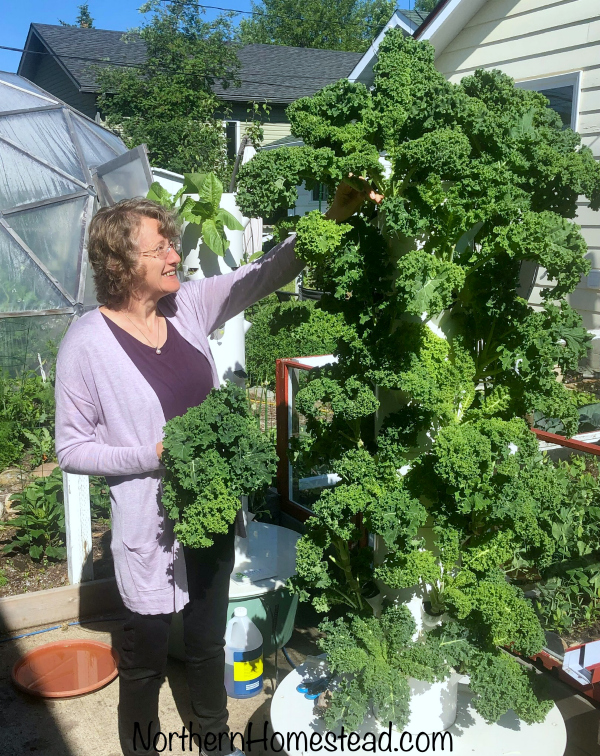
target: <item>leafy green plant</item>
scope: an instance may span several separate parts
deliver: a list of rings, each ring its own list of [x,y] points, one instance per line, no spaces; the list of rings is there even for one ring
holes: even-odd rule
[[[5,572],[2,570],[0,570],[0,587],[4,587],[8,583],[8,579],[6,576]]]
[[[62,472],[56,467],[48,477],[36,479],[24,489],[22,493],[12,495],[13,509],[19,514],[11,522],[11,526],[18,528],[14,540],[3,547],[3,553],[9,553],[16,550],[28,552],[32,559],[39,560],[43,557],[58,559],[64,559],[66,555],[64,544],[65,525],[62,480]]]
[[[344,323],[340,316],[325,311],[315,307],[315,302],[309,300],[281,302],[272,294],[246,315],[252,324],[246,337],[246,368],[251,384],[267,384],[271,390],[275,390],[275,369],[276,359],[331,353],[344,329]]]
[[[232,230],[242,231],[243,227],[235,217],[225,209],[220,207],[223,185],[214,173],[191,173],[184,174],[185,184],[176,194],[172,195],[157,182],[152,183],[147,198],[159,203],[175,214],[180,221],[186,221],[197,226],[203,242],[216,254],[222,257],[229,246],[229,242],[226,236],[225,228]],[[189,196],[180,204],[181,197],[185,194],[198,194],[198,201]]]
[[[22,455],[24,449],[23,445],[18,439],[18,434],[15,422],[4,420],[0,420],[0,470],[1,470],[19,461]]]
[[[453,85],[435,68],[433,46],[390,30],[380,44],[373,88],[343,80],[287,108],[293,134],[305,144],[260,152],[240,170],[237,202],[245,215],[271,217],[294,206],[302,181],[325,183],[332,192],[342,180],[362,190],[361,175],[385,198],[339,226],[315,212],[298,220],[296,254],[312,268],[317,288],[326,292],[317,307],[342,318],[344,328],[335,345],[339,362],[311,371],[295,402],[307,420],[306,433],[293,450],[294,464],[338,474],[339,483],[321,492],[297,549],[297,572],[290,587],[327,616],[326,643],[339,673],[356,676],[332,696],[330,722],[359,721],[386,690],[394,691],[393,723],[402,728],[407,718],[402,682],[390,684],[385,664],[400,677],[446,675],[458,664],[470,673],[475,706],[491,722],[511,708],[526,721],[541,721],[550,705],[535,694],[530,677],[502,647],[528,656],[540,650],[545,637],[532,603],[522,594],[521,579],[549,581],[553,566],[562,579],[585,539],[597,533],[597,513],[581,520],[582,510],[596,508],[597,492],[585,477],[544,459],[526,421],[536,410],[561,421],[567,434],[577,430],[581,400],[556,379],[556,368],[573,371],[588,349],[589,335],[565,299],[588,270],[585,242],[575,222],[577,196],[586,195],[593,210],[600,208],[600,168],[577,134],[565,128],[542,94],[516,89],[512,79],[498,71],[478,71]],[[375,615],[369,600],[374,582],[388,604],[407,593],[420,596],[445,617],[440,630],[411,639],[400,651],[390,651],[390,635],[406,633],[401,613]],[[545,267],[554,283],[536,311],[520,296],[526,261]],[[570,529],[561,534],[555,528],[563,509]],[[365,529],[373,535],[373,549],[359,546]],[[421,667],[404,665],[404,657],[420,659]]]
[[[109,487],[105,478],[101,476],[90,476],[89,481],[89,486],[91,513],[93,520],[108,520],[111,515],[111,507]]]
[[[240,506],[240,496],[251,494],[270,484],[276,469],[274,449],[249,413],[245,390],[228,381],[224,387],[212,389],[203,403],[188,410],[183,416],[173,418],[165,426],[163,459],[166,469],[163,486],[163,501],[168,515],[175,520],[175,533],[182,544],[195,548],[207,547],[213,543],[212,535],[227,532]]]
[[[0,373],[0,468],[19,461],[24,450],[28,447],[32,452],[31,465],[36,466],[43,461],[54,457],[54,392],[52,370],[46,381],[32,371],[28,371],[19,377],[11,378],[5,373]]]

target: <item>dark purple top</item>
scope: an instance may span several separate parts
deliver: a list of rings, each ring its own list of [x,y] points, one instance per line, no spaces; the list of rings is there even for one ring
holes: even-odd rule
[[[166,317],[167,339],[161,350],[161,354],[157,354],[155,347],[142,343],[102,313],[106,322],[125,351],[156,393],[162,407],[166,421],[184,414],[189,408],[202,404],[213,386],[210,366],[206,357],[197,349],[179,334]],[[235,521],[235,534],[246,538],[246,531],[241,508],[237,513]]]
[[[206,357],[192,345],[165,319],[167,330],[167,340],[161,348],[161,354],[156,354],[155,347],[142,343],[102,313],[106,322],[125,351],[154,390],[161,404],[166,421],[184,414],[190,408],[201,404],[213,387],[210,366]]]

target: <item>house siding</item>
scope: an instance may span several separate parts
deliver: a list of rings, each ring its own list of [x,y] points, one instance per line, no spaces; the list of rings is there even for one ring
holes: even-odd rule
[[[583,143],[591,149],[596,159],[600,161],[600,4],[598,0],[562,0],[556,3],[545,0],[488,0],[436,59],[436,66],[450,81],[457,82],[477,68],[499,69],[513,77],[517,82],[581,71],[577,126]],[[600,271],[600,213],[592,211],[584,199],[580,198],[576,217],[588,246],[587,256],[593,268]],[[585,276],[569,298],[570,304],[581,313],[585,326],[590,330],[600,329],[600,289],[588,287],[588,280]],[[551,284],[544,270],[540,269],[530,302],[534,306],[541,304],[541,292]]]
[[[264,123],[262,126],[264,135],[262,143],[264,145],[270,144],[291,134],[291,128],[289,123]],[[240,140],[243,138],[250,123],[245,121],[240,123]]]
[[[97,110],[96,103],[96,96],[92,93],[80,92],[58,63],[51,56],[44,56],[43,65],[37,65],[33,73],[28,77],[31,81],[91,118],[95,118]]]

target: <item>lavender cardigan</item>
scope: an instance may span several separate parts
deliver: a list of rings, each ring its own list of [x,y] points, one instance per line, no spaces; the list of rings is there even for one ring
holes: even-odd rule
[[[118,587],[126,607],[141,614],[158,614],[181,610],[189,600],[183,551],[173,533],[172,521],[166,518],[161,501],[163,466],[156,453],[156,444],[162,439],[165,419],[158,397],[120,345],[99,310],[95,309],[85,314],[70,326],[60,346],[56,368],[56,453],[61,470],[71,473],[108,476],[112,511],[112,550]],[[253,303],[293,279],[305,267],[294,255],[295,237],[290,237],[259,260],[227,274],[181,284],[178,292],[164,296],[160,301],[160,309],[179,333],[206,356],[210,364],[214,387],[220,386],[208,341],[208,334]]]

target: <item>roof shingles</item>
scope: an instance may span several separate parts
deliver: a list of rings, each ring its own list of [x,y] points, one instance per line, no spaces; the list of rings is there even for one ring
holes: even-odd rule
[[[311,95],[324,86],[347,76],[362,57],[360,53],[260,44],[252,44],[241,48],[238,53],[241,65],[238,75],[242,86],[225,89],[216,83],[213,90],[222,99],[236,101],[268,100],[272,102],[289,103],[301,97]],[[93,92],[97,91],[91,59],[98,59],[98,65],[121,64],[135,65],[145,63],[146,52],[143,40],[133,38],[127,41],[123,39],[124,32],[117,31],[38,24],[32,24],[32,28],[50,50],[58,56],[70,75],[77,83],[81,91]]]

